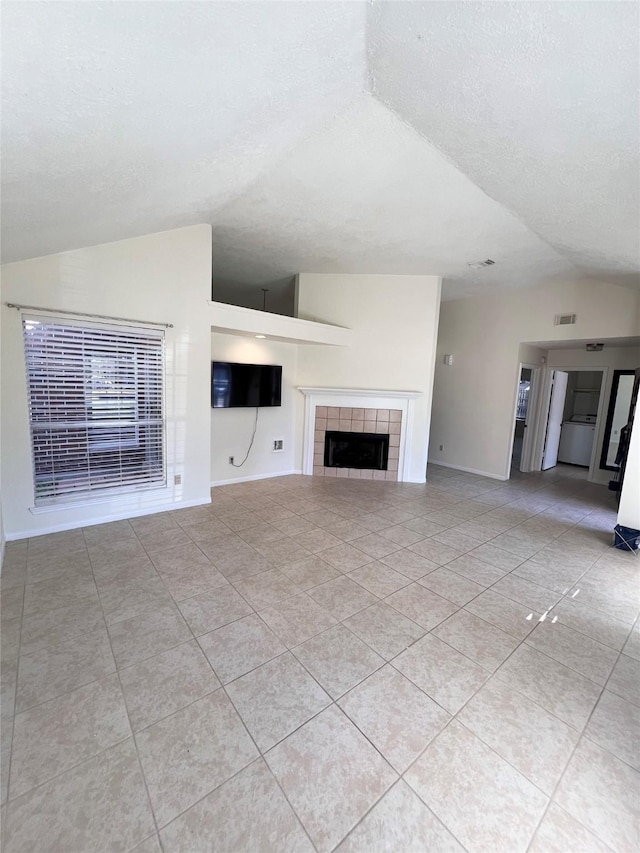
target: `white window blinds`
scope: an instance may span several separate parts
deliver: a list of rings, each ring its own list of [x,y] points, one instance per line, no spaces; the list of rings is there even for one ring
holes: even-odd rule
[[[59,503],[109,490],[124,491],[162,486],[165,482],[163,399],[164,390],[164,331],[24,316],[23,323],[26,358],[36,505]]]

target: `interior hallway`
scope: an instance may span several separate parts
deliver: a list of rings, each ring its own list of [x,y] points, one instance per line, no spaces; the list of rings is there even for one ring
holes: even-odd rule
[[[585,481],[582,470],[560,466],[542,474],[515,474],[507,484],[432,466],[426,485],[293,476],[214,489],[212,505],[8,543],[2,578],[2,846],[6,853],[121,851],[143,853],[371,851],[629,852],[638,849],[640,697],[639,560],[610,546],[616,517],[613,493]]]

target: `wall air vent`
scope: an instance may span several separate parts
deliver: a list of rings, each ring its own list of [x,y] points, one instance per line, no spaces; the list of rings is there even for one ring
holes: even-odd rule
[[[555,326],[567,325],[571,325],[576,323],[577,319],[577,314],[560,314],[556,315],[555,314],[554,323]]]
[[[491,259],[484,260],[470,263],[467,265],[472,269],[476,270],[491,266],[495,264],[495,261]]]

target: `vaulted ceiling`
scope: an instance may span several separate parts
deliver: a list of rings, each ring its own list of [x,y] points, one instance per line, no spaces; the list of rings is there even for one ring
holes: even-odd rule
[[[640,269],[639,155],[639,5],[634,2],[286,2],[5,2],[3,6],[3,260],[15,260],[202,222],[212,223],[215,275],[223,280],[260,286],[301,271],[443,275],[446,299],[545,282],[592,277],[615,284],[638,285]],[[488,269],[472,270],[467,264],[489,258],[497,263]]]

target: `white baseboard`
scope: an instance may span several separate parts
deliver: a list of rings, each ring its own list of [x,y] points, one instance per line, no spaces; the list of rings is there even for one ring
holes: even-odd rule
[[[507,481],[510,477],[466,467],[440,461],[429,459],[428,464],[452,469],[501,481]]]
[[[218,486],[229,485],[237,483],[241,483],[292,475],[303,475],[301,468],[296,470],[292,470],[268,474],[257,475],[211,482],[211,487],[214,488]],[[426,477],[422,479],[408,479],[400,482],[412,484],[426,484]],[[367,479],[365,482],[376,482]]]
[[[300,469],[283,471],[266,474],[254,475],[229,479],[214,481],[210,484],[212,488],[225,485],[231,485],[237,483],[241,483],[292,475],[302,475],[302,470]]]
[[[6,534],[6,541],[14,541],[54,533],[107,523],[115,521],[172,511],[198,506],[206,505],[211,503],[211,498],[203,500],[196,500],[160,505],[145,509],[132,510],[114,513],[95,518],[88,519],[83,522],[68,522],[34,530],[19,531]]]

